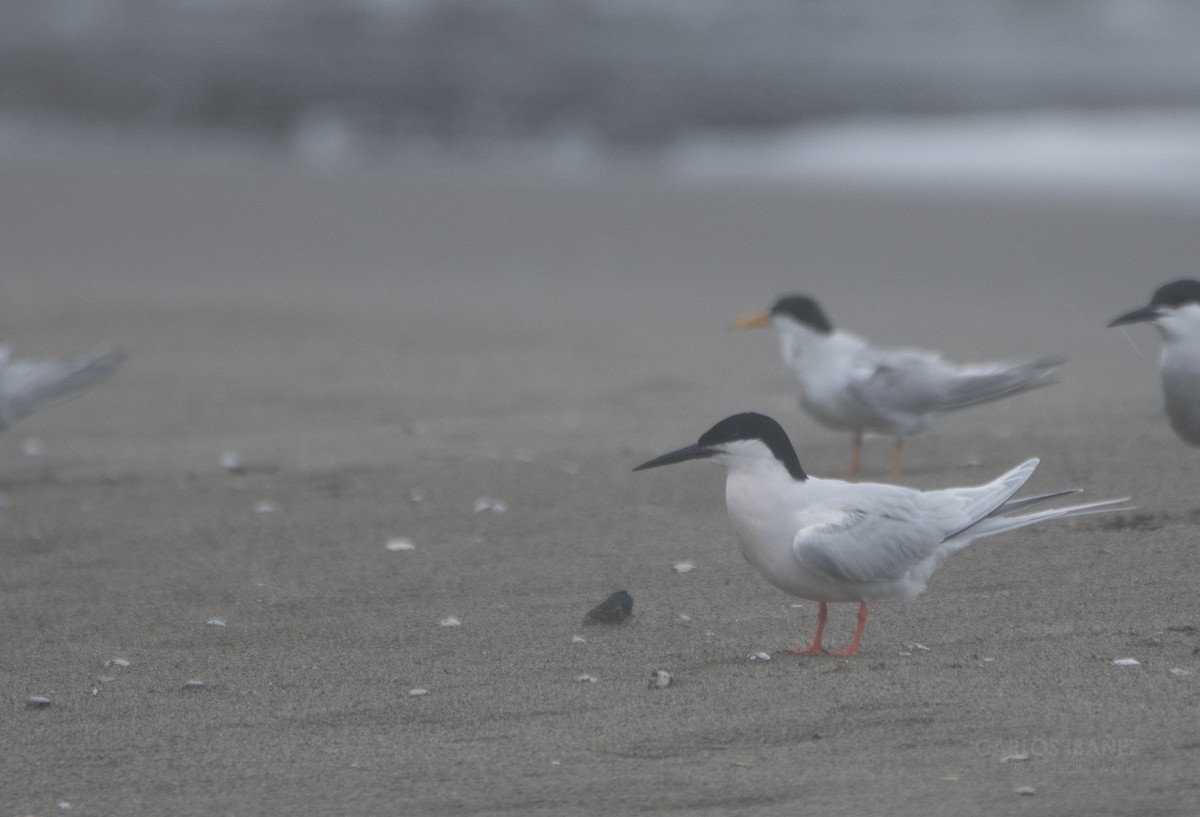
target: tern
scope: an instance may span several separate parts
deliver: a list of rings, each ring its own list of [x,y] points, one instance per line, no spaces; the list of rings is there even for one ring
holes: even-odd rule
[[[1178,280],[1159,287],[1154,293],[1149,305],[1123,314],[1111,321],[1109,327],[1141,322],[1152,322],[1162,337],[1160,365],[1165,410],[1172,427],[1179,437],[1194,446],[1200,446],[1200,282],[1193,280]]]
[[[785,652],[795,655],[856,655],[867,618],[867,603],[913,600],[923,592],[931,575],[949,555],[976,540],[1047,520],[1129,508],[1112,507],[1129,501],[1128,497],[1014,515],[1053,499],[1081,492],[1077,488],[1013,500],[1013,496],[1030,477],[1040,461],[1032,458],[990,482],[980,486],[924,491],[889,484],[857,483],[807,476],[786,433],[773,418],[745,412],[722,420],[702,435],[697,443],[652,459],[633,470],[638,471],[695,459],[708,459],[726,467],[726,509],[743,556],[777,589],[819,603],[816,633],[810,646]],[[830,603],[859,603],[857,626],[848,650],[827,650],[821,641]]]
[[[844,475],[853,476],[860,472],[862,440],[865,432],[878,432],[894,437],[894,454],[889,475],[898,477],[903,463],[904,437],[927,430],[939,414],[975,405],[1051,383],[1050,374],[1065,361],[1060,357],[1048,357],[1028,362],[953,365],[935,352],[903,348],[885,349],[872,346],[862,337],[835,329],[819,305],[809,296],[793,295],[780,298],[769,310],[741,319],[732,326],[737,329],[775,326],[784,363],[798,376],[802,407],[820,423],[832,429],[854,432],[852,463]]]
[[[117,350],[103,350],[78,356],[69,360],[12,360],[9,347],[0,345],[0,433],[17,421],[41,409],[87,390],[112,375],[125,357],[124,352]]]

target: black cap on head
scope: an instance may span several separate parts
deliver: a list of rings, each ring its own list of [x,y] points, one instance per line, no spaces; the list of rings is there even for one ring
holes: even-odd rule
[[[697,443],[657,457],[632,469],[638,471],[695,459],[709,458],[721,454],[721,446],[726,443],[745,440],[758,440],[764,443],[775,457],[796,481],[805,481],[807,477],[786,434],[776,421],[764,415],[749,412],[729,417],[719,422],[702,435]]]
[[[1165,306],[1178,307],[1190,303],[1200,303],[1200,282],[1190,279],[1182,279],[1165,284],[1156,290],[1151,300],[1151,306]]]
[[[785,314],[819,332],[825,334],[833,332],[833,326],[817,302],[810,297],[801,295],[791,295],[779,298],[772,307],[770,311],[772,315]]]
[[[793,478],[799,481],[807,479],[794,448],[782,427],[774,419],[751,411],[731,416],[719,422],[707,431],[699,438],[698,445],[703,448],[711,448],[724,443],[742,440],[760,440],[785,467]]]

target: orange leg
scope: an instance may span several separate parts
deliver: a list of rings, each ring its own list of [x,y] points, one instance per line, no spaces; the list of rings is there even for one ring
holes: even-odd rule
[[[851,463],[848,468],[843,471],[839,472],[839,476],[852,477],[859,475],[861,471],[861,455],[863,438],[863,434],[860,432],[855,434],[853,443]]]
[[[839,650],[827,651],[829,655],[836,656],[853,656],[857,655],[858,650],[861,638],[868,616],[868,610],[865,602],[860,602],[860,606],[857,618],[857,627],[849,648],[844,650]]]
[[[893,477],[899,476],[901,472],[904,454],[904,438],[896,436],[894,444],[894,453],[889,475]]]
[[[819,607],[817,627],[812,644],[807,648],[784,650],[785,654],[801,656],[810,656],[825,653],[826,651],[822,644],[822,634],[827,618],[828,610],[826,602],[820,601]]]

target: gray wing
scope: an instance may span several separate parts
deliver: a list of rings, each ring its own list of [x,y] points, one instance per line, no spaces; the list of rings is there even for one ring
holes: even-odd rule
[[[110,376],[124,359],[124,353],[118,350],[107,350],[80,356],[66,361],[42,360],[26,360],[8,361],[6,348],[0,358],[0,431],[20,419],[42,408],[82,392]]]
[[[893,495],[867,495],[859,502],[840,507],[826,506],[809,510],[804,517],[817,520],[801,527],[792,541],[793,554],[804,568],[837,581],[871,583],[901,579],[912,569],[934,555],[943,542],[946,529],[954,529],[956,520],[963,516],[957,502],[931,502],[919,492],[897,492]]]
[[[957,369],[936,354],[911,350],[874,351],[857,361],[847,386],[855,397],[885,416],[899,414],[922,415],[943,409]]]
[[[1026,363],[992,363],[955,366],[935,353],[916,350],[901,349],[885,351],[874,350],[857,364],[849,386],[857,397],[880,412],[919,415],[962,408],[1051,383],[1049,375],[1064,361],[1060,358],[1046,358]]]

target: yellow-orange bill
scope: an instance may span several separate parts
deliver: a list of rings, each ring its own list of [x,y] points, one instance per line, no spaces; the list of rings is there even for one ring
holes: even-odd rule
[[[765,328],[771,326],[771,317],[769,312],[760,312],[741,319],[732,324],[731,329]]]

